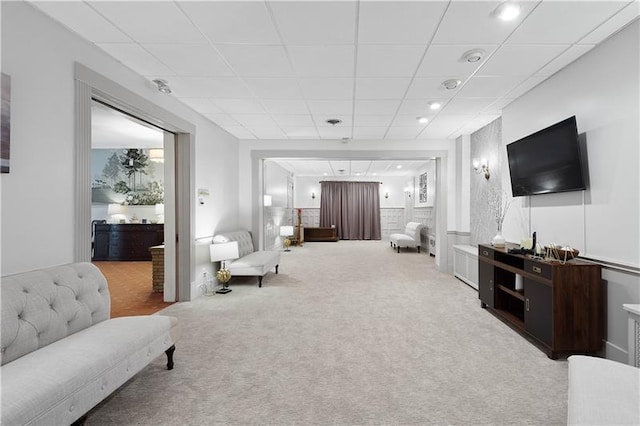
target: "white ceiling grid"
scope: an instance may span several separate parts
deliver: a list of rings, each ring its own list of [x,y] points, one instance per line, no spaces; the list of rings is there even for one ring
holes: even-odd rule
[[[499,116],[503,107],[574,60],[638,16],[638,1],[521,1],[521,15],[512,22],[500,22],[491,16],[500,1],[360,1],[118,1],[36,2],[32,4],[148,79],[166,78],[175,96],[240,139],[413,139],[452,138],[472,132]],[[486,55],[476,64],[462,60],[463,52],[481,48]],[[453,77],[464,83],[455,90],[445,90],[440,83]],[[444,106],[435,112],[428,109],[428,102],[439,101]],[[333,128],[324,122],[331,117],[343,120]],[[417,116],[429,117],[428,124],[418,124]]]

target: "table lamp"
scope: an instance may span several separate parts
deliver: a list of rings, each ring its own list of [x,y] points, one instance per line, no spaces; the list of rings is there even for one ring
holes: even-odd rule
[[[283,246],[285,247],[285,251],[292,251],[288,248],[291,244],[291,240],[289,237],[293,236],[293,226],[281,226],[280,229],[280,236],[286,237],[283,241]]]
[[[210,245],[210,258],[212,262],[216,262],[221,261],[221,268],[217,271],[216,276],[217,280],[223,284],[223,288],[216,291],[216,293],[225,294],[232,291],[232,290],[228,288],[228,283],[231,277],[231,273],[226,267],[225,261],[236,259],[239,257],[238,242],[236,241],[230,241],[232,242],[217,243]]]

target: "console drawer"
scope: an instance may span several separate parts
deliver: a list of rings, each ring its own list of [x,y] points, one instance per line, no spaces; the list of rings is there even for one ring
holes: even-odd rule
[[[482,246],[478,246],[478,253],[479,257],[494,259],[495,255],[495,251],[493,249]]]
[[[524,270],[530,274],[551,280],[552,278],[552,266],[544,263],[537,262],[530,260],[525,260]]]

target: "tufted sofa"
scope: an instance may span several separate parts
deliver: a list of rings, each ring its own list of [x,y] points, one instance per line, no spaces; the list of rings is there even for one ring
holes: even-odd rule
[[[98,268],[89,263],[76,263],[2,277],[1,291],[2,322],[1,327],[1,385],[2,389],[1,420],[2,425],[67,425],[74,423],[163,352],[167,353],[167,368],[172,370],[177,319],[159,315],[125,317],[110,319],[110,296],[106,280]]]
[[[417,248],[418,253],[420,253],[421,238],[420,234],[423,227],[423,225],[419,223],[415,222],[409,222],[406,226],[404,233],[396,233],[390,235],[390,244],[392,248],[397,248],[397,252],[399,253],[401,247],[407,247]]]
[[[226,233],[217,234],[213,238],[213,244],[238,241],[239,258],[235,260],[227,261],[225,266],[230,272],[232,276],[257,276],[259,281],[259,287],[262,287],[262,279],[267,272],[274,268],[277,275],[280,259],[280,252],[274,251],[255,251],[250,233],[245,230],[239,230]]]

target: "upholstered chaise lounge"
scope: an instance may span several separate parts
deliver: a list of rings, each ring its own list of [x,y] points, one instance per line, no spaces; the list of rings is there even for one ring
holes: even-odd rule
[[[258,276],[259,287],[262,287],[262,281],[265,274],[274,268],[277,275],[280,259],[280,252],[274,251],[255,251],[250,233],[245,230],[239,230],[226,233],[217,234],[213,238],[213,244],[237,241],[238,243],[239,258],[235,260],[230,260],[226,262],[226,268],[230,270],[231,276]]]
[[[172,369],[177,320],[172,317],[157,315],[134,316],[110,319],[110,296],[106,280],[97,267],[89,263],[75,263],[3,277],[1,289],[2,306],[1,345],[2,360],[1,375],[2,380],[1,425],[69,425],[84,417],[86,413],[165,351],[168,358],[167,368]]]
[[[420,253],[421,238],[420,235],[423,225],[419,223],[415,222],[409,222],[406,226],[404,233],[396,233],[390,235],[390,244],[392,248],[397,248],[397,252],[400,253],[400,247],[406,247],[417,248],[418,253]]]

